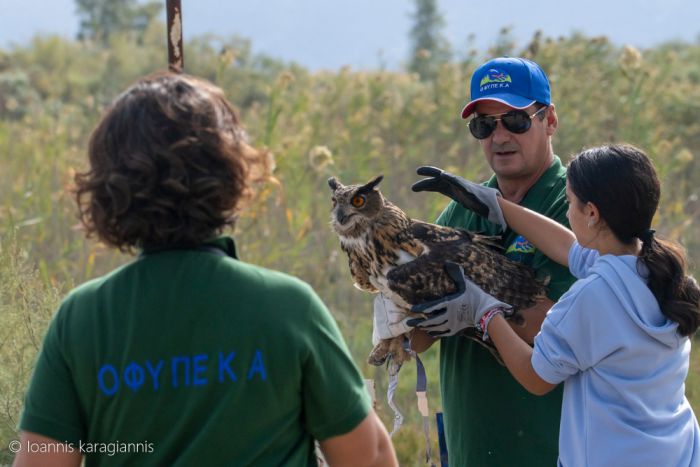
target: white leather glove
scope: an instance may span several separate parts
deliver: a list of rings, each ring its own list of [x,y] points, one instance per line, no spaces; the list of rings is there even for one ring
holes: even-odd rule
[[[427,166],[417,168],[417,174],[430,177],[417,182],[412,185],[413,192],[428,191],[437,192],[449,197],[479,215],[500,226],[503,231],[507,230],[507,225],[497,199],[501,195],[498,190],[466,180],[463,178],[435,167]]]
[[[413,329],[405,323],[408,319],[405,309],[400,308],[383,294],[380,293],[375,296],[374,303],[374,312],[372,342],[376,347],[380,340],[387,339],[401,335]]]
[[[483,315],[493,308],[499,308],[505,311],[512,309],[510,305],[503,303],[484,291],[469,279],[465,277],[461,266],[453,262],[445,262],[445,269],[457,286],[458,290],[454,293],[433,301],[415,305],[410,309],[414,313],[425,313],[428,318],[416,318],[409,320],[407,324],[423,330],[432,337],[452,336],[467,328],[476,328]]]

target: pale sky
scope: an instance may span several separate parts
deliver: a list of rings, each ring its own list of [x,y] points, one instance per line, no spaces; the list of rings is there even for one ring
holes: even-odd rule
[[[224,36],[236,34],[252,40],[253,49],[287,61],[295,61],[312,69],[334,69],[347,64],[357,69],[378,67],[381,62],[394,69],[405,62],[409,48],[408,37],[414,1],[406,0],[182,0],[185,38],[212,32]],[[467,51],[467,36],[474,33],[480,53],[493,43],[501,26],[511,26],[516,39],[523,45],[538,28],[550,37],[567,36],[574,30],[590,36],[607,35],[616,45],[628,44],[643,48],[668,40],[697,41],[700,34],[700,0],[539,0],[535,2],[526,0],[477,1],[469,0],[438,0],[438,6],[446,22],[445,34],[458,53]],[[26,44],[34,34],[54,33],[69,37],[76,36],[77,22],[73,0],[0,0],[0,48],[7,48],[14,44]]]

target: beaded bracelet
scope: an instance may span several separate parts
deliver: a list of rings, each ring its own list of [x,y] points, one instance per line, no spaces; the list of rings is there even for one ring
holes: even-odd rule
[[[491,320],[495,315],[499,314],[503,316],[505,310],[501,307],[494,307],[487,311],[481,318],[479,322],[479,327],[483,334],[481,339],[486,342],[490,341],[487,330],[489,324]]]

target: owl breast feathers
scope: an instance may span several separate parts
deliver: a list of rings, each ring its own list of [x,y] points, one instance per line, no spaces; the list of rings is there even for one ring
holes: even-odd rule
[[[343,251],[348,255],[351,274],[357,287],[368,292],[382,292],[399,306],[407,310],[413,305],[442,297],[456,291],[456,286],[444,269],[445,261],[459,262],[467,277],[488,293],[517,309],[529,308],[545,294],[545,283],[537,280],[533,270],[527,266],[507,259],[494,239],[459,229],[441,226],[409,218],[401,209],[384,198],[377,186],[383,177],[379,176],[364,185],[342,185],[335,177],[327,180],[331,189],[333,206],[331,223],[340,240]]]

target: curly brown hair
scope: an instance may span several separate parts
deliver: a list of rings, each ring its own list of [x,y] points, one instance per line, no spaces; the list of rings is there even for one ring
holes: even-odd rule
[[[104,242],[125,251],[140,248],[184,247],[196,245],[220,232],[223,228],[233,223],[233,214],[244,199],[250,196],[250,174],[269,174],[269,159],[267,152],[254,149],[246,144],[245,132],[235,110],[218,87],[207,81],[187,75],[164,72],[141,78],[115,100],[92,133],[89,144],[89,169],[75,176],[75,193],[80,219],[89,236],[95,234]]]

